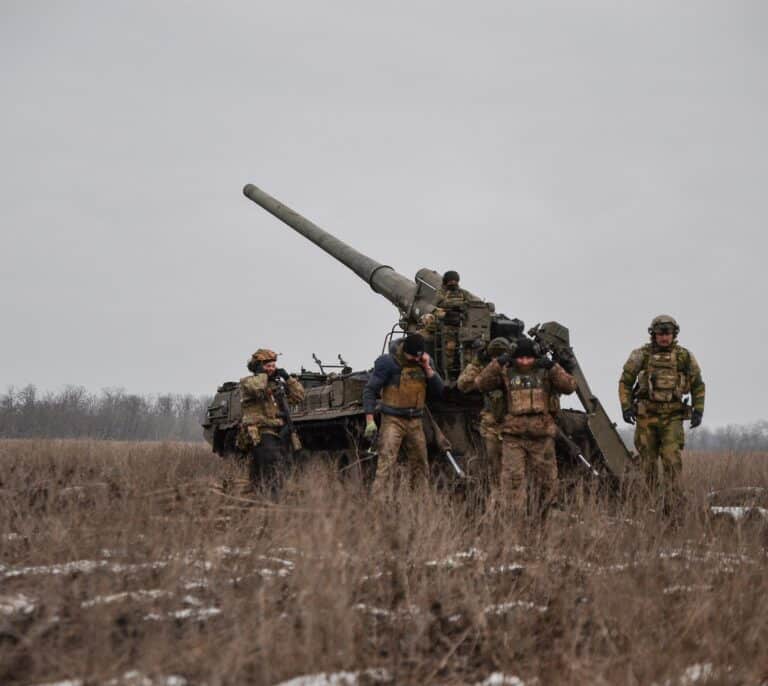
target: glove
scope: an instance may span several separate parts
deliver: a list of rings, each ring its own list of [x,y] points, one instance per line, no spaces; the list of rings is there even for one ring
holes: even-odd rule
[[[512,356],[508,353],[504,353],[499,355],[496,359],[500,366],[503,367],[508,366],[513,360]]]
[[[546,356],[541,356],[537,361],[537,366],[546,370],[552,369],[555,363],[554,361]]]
[[[371,441],[375,436],[378,430],[378,428],[375,422],[372,421],[367,423],[365,428],[364,435],[365,439]]]
[[[695,428],[699,426],[702,422],[703,418],[703,412],[694,408],[691,415],[690,424],[690,428]]]
[[[287,372],[284,368],[277,368],[276,371],[276,375],[286,381],[290,378],[289,374]]]
[[[622,413],[623,418],[626,423],[634,425],[636,422],[636,415],[634,409],[631,407],[623,410]]]
[[[557,355],[556,361],[566,372],[571,373],[575,370],[575,359],[572,355],[568,354]]]

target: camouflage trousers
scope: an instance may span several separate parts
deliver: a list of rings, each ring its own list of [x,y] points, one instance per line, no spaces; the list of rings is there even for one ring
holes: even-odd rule
[[[529,497],[531,498],[531,511],[537,515],[543,515],[557,498],[558,476],[554,438],[549,437],[535,438],[522,437],[514,434],[502,434],[502,449],[500,475],[496,501],[499,507],[511,509],[516,515],[523,515],[527,509],[526,505]]]
[[[502,439],[497,425],[481,421],[479,431],[484,447],[484,456],[478,456],[471,461],[469,467],[472,477],[484,483],[486,487],[497,488],[499,484],[502,455]]]
[[[673,506],[682,496],[679,481],[682,468],[681,452],[684,446],[684,435],[682,414],[647,414],[638,416],[634,439],[635,447],[639,455],[645,483],[650,495],[661,496],[664,500],[666,506]],[[659,476],[659,459],[661,464],[661,480]]]
[[[443,366],[447,380],[457,379],[461,371],[461,363],[458,355],[459,337],[459,328],[450,326],[443,326],[442,331],[442,339],[444,362]]]
[[[402,446],[406,459],[406,467],[411,488],[423,487],[427,482],[428,466],[426,440],[421,418],[407,418],[383,414],[381,421],[378,442],[378,459],[376,475],[372,488],[372,493],[375,497],[384,498],[392,493],[399,482],[399,473],[398,456]]]

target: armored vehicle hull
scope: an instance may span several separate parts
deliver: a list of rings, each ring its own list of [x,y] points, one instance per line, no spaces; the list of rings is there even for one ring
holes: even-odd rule
[[[362,392],[368,377],[368,371],[354,372],[345,367],[340,374],[326,374],[321,366],[321,374],[304,372],[299,377],[306,390],[304,402],[291,408],[291,418],[303,444],[302,457],[332,460],[343,470],[359,468],[364,476],[370,473],[374,460],[362,437],[365,422],[362,407]],[[560,360],[566,360],[577,382],[577,394],[585,411],[561,410],[554,415],[558,426],[557,453],[561,473],[597,477],[614,484],[622,479],[630,464],[630,455],[598,399],[594,396],[571,348],[568,329],[555,321],[533,327],[529,332],[542,348]],[[397,309],[398,321],[385,338],[385,349],[395,331],[406,332],[420,329],[425,316],[435,311],[441,277],[435,270],[420,269],[412,280],[362,254],[255,186],[248,185],[243,189],[246,196],[353,271],[377,293],[391,302]],[[446,437],[455,454],[462,457],[466,464],[483,457],[483,442],[478,431],[482,400],[479,393],[462,394],[449,377],[445,393],[439,400],[429,402],[424,422],[430,456],[439,471]],[[522,333],[523,323],[496,312],[493,304],[469,293],[470,300],[461,314],[458,339],[462,365],[474,347],[485,344],[497,336],[512,338]],[[240,425],[239,389],[236,383],[229,382],[220,387],[209,409],[204,426],[205,437],[218,455],[236,455],[235,438]],[[433,358],[445,378],[447,369],[439,330],[431,343]]]

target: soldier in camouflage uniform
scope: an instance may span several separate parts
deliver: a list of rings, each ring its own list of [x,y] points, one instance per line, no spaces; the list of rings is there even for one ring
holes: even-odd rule
[[[363,393],[363,408],[366,414],[365,438],[373,440],[377,432],[374,414],[377,408],[377,397],[381,394],[380,412],[382,416],[378,445],[378,460],[375,480],[372,490],[375,497],[384,498],[391,493],[396,482],[397,460],[402,446],[406,459],[412,488],[419,488],[426,484],[428,471],[427,447],[422,420],[427,396],[439,397],[443,389],[442,379],[435,370],[428,354],[424,352],[424,339],[419,333],[411,333],[396,345],[392,353],[380,356],[375,362],[374,367]]]
[[[682,467],[681,452],[684,445],[683,419],[690,419],[692,429],[702,423],[705,400],[705,387],[698,362],[691,352],[677,343],[679,327],[675,319],[668,315],[659,315],[653,319],[648,331],[652,339],[649,343],[633,351],[624,366],[619,382],[619,397],[624,420],[631,425],[636,423],[635,446],[640,458],[646,484],[650,493],[662,496],[665,512],[672,512],[682,499],[679,480]],[[658,481],[658,459],[661,458],[662,484]],[[691,398],[692,408],[684,401],[687,394]]]
[[[485,393],[498,389],[503,389],[508,409],[501,425],[502,453],[500,480],[500,497],[505,498],[513,513],[521,515],[525,512],[528,489],[532,487],[533,514],[543,517],[556,498],[558,475],[555,448],[556,425],[552,412],[552,396],[559,393],[570,394],[576,390],[576,380],[558,364],[542,354],[534,342],[522,337],[516,343],[512,354],[505,353],[490,363],[475,379],[476,389]]]
[[[287,454],[285,438],[281,435],[286,422],[282,397],[295,404],[303,400],[305,391],[298,380],[276,366],[277,355],[269,349],[258,349],[251,357],[247,366],[252,375],[240,379],[240,388],[242,412],[242,422],[237,441],[237,448],[249,455],[249,468],[251,481],[257,486],[265,486],[276,492]]]
[[[466,303],[473,298],[467,291],[459,287],[460,277],[457,271],[449,270],[444,273],[442,281],[442,287],[437,291],[435,304],[436,308],[433,314],[432,327],[439,330],[442,343],[442,365],[447,380],[456,379],[461,371],[461,363],[459,355],[459,335],[460,327],[465,310]]]
[[[501,424],[506,414],[506,403],[505,394],[502,389],[496,389],[483,395],[484,406],[480,416],[479,432],[484,441],[485,457],[478,469],[469,466],[469,470],[474,476],[478,473],[487,486],[494,490],[498,489],[501,469],[502,447]],[[457,381],[457,387],[464,393],[476,391],[475,380],[482,370],[493,360],[501,355],[513,351],[507,338],[500,337],[491,340],[485,349],[485,354],[479,351],[471,363],[464,368]]]

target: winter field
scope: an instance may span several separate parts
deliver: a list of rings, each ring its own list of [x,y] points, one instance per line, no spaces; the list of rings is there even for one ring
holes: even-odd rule
[[[320,465],[295,476],[278,504],[270,504],[244,491],[244,468],[213,456],[204,444],[32,440],[0,441],[0,684],[137,685],[289,684],[296,686],[395,684],[662,684],[768,684],[768,531],[761,515],[738,519],[711,516],[706,495],[712,490],[739,486],[768,487],[768,454],[687,454],[684,477],[688,504],[681,527],[675,529],[646,507],[593,497],[587,489],[577,489],[544,530],[470,514],[460,498],[443,494],[401,498],[396,509],[384,510]]]

